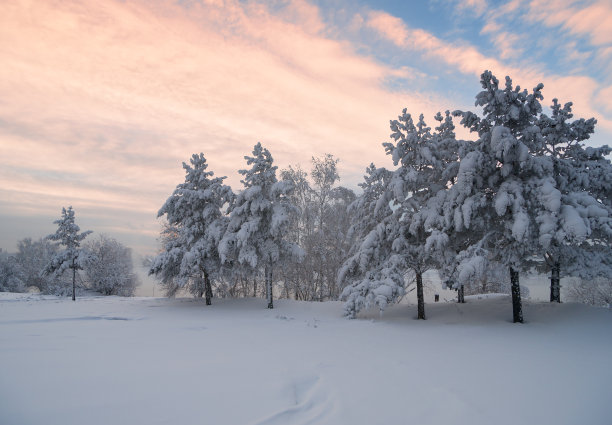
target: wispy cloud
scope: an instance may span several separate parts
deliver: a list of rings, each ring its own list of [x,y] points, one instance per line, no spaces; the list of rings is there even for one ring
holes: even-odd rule
[[[128,217],[146,212],[151,217],[147,227],[157,229],[154,213],[184,176],[180,163],[196,152],[204,151],[215,174],[230,176],[229,182],[238,189],[239,179],[236,170],[245,166],[243,158],[259,140],[270,149],[280,166],[300,161],[306,168],[311,156],[330,152],[340,158],[345,183],[357,183],[370,160],[380,163],[387,161],[380,144],[388,138],[388,121],[406,106],[434,113],[431,95],[390,91],[385,84],[386,79],[406,76],[406,69],[390,67],[356,53],[349,43],[328,38],[325,34],[326,27],[316,7],[300,0],[286,2],[274,8],[259,3],[228,0],[221,2],[193,2],[179,7],[174,1],[92,2],[40,0],[28,3],[4,2],[0,5],[0,159],[3,210],[19,214],[33,214],[33,200],[40,199],[38,211],[55,217],[60,206],[74,203],[75,208],[116,209]]]
[[[487,11],[488,5],[486,0],[457,0],[456,5],[457,9],[462,12],[475,14],[477,16],[481,16]]]
[[[268,147],[281,167],[299,162],[307,169],[310,158],[327,152],[339,157],[344,184],[356,184],[368,162],[390,165],[379,144],[388,138],[388,121],[405,108],[431,116],[439,109],[460,107],[458,97],[472,103],[473,91],[464,96],[460,82],[471,81],[477,91],[477,77],[487,68],[528,88],[543,81],[548,103],[553,96],[574,101],[577,116],[597,116],[601,127],[612,131],[612,96],[608,96],[612,81],[584,72],[588,66],[574,66],[566,73],[541,61],[533,50],[548,51],[578,65],[586,59],[602,68],[610,67],[609,3],[554,3],[552,9],[542,1],[518,0],[502,3],[471,0],[453,3],[452,19],[477,22],[478,28],[470,33],[427,30],[384,11],[373,10],[364,5],[330,10],[321,2],[318,7],[305,0],[268,1],[216,0],[191,1],[159,0],[84,2],[76,0],[33,0],[29,2],[0,2],[0,213],[14,216],[41,215],[54,219],[63,205],[71,204],[97,219],[102,231],[146,234],[149,239],[158,229],[155,212],[184,176],[180,163],[196,152],[204,152],[214,173],[226,176],[234,188],[241,187],[236,170],[245,166],[242,158],[258,140]],[[562,32],[563,48],[543,45]],[[584,39],[595,46],[597,54],[584,48]],[[543,31],[550,31],[550,39],[541,36]]]
[[[575,35],[586,36],[590,43],[597,46],[604,46],[612,43],[612,5],[609,0],[604,0],[589,2],[585,7],[584,3],[570,2],[563,0],[532,0],[529,4],[529,13],[525,16],[529,19],[543,23],[549,27],[560,26]]]
[[[419,52],[433,60],[443,63],[451,70],[478,76],[486,69],[493,71],[498,77],[511,76],[516,83],[526,88],[534,87],[538,82],[544,82],[546,101],[550,103],[553,96],[563,101],[574,101],[576,115],[590,117],[595,115],[600,125],[612,132],[612,117],[606,112],[612,104],[612,100],[601,100],[597,98],[600,88],[599,82],[589,76],[579,75],[560,75],[549,71],[541,63],[525,61],[516,64],[503,59],[510,59],[521,53],[512,51],[512,45],[502,50],[497,57],[486,56],[475,46],[465,42],[451,42],[444,40],[425,30],[411,28],[402,20],[382,11],[372,11],[364,19],[364,25],[377,31],[380,36],[394,43],[401,48]],[[494,21],[489,21],[488,32],[497,32],[497,35],[511,39],[515,37],[512,33],[499,32],[501,27],[496,25]],[[594,105],[601,104],[605,103],[604,108],[597,109]],[[511,10],[516,10],[513,4]]]

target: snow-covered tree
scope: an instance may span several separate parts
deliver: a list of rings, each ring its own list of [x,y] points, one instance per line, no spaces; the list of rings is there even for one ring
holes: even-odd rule
[[[7,254],[0,249],[0,292],[24,292],[27,287],[24,278],[21,267],[14,257]]]
[[[363,183],[358,184],[364,191],[348,208],[353,220],[348,235],[354,242],[348,253],[348,257],[338,272],[338,284],[344,288],[340,297],[345,300],[345,315],[352,318],[361,310],[377,305],[382,312],[388,303],[404,293],[404,273],[393,266],[391,261],[383,261],[391,256],[391,233],[390,217],[393,213],[392,205],[392,192],[388,189],[394,174],[384,168],[378,168],[372,163],[366,170]]]
[[[461,124],[479,136],[472,146],[473,150],[462,157],[457,182],[449,190],[444,209],[447,222],[452,222],[453,233],[474,232],[481,236],[478,245],[487,252],[489,258],[507,266],[509,270],[512,292],[514,322],[523,322],[519,277],[519,271],[528,267],[527,258],[538,254],[535,206],[536,199],[535,194],[547,180],[550,161],[544,157],[535,155],[539,147],[539,129],[535,124],[542,109],[539,101],[543,98],[541,92],[543,85],[539,84],[531,93],[513,86],[511,79],[507,76],[505,88],[500,88],[498,81],[490,71],[485,71],[480,79],[483,89],[476,97],[476,105],[483,108],[483,118],[470,111],[456,111],[455,115],[461,116]],[[466,265],[478,259],[468,257]]]
[[[448,237],[438,229],[442,226],[439,212],[445,188],[455,180],[457,169],[457,146],[451,116],[447,112],[445,120],[440,114],[435,117],[441,124],[433,134],[421,115],[416,125],[405,109],[398,119],[391,122],[392,138],[395,143],[384,143],[385,149],[398,167],[393,173],[388,190],[377,196],[374,211],[381,210],[388,214],[381,220],[376,220],[373,229],[363,239],[357,251],[345,264],[339,277],[353,279],[353,284],[345,289],[343,296],[347,301],[345,308],[347,315],[353,317],[361,308],[376,304],[382,311],[388,303],[394,302],[404,293],[405,277],[409,271],[415,274],[419,319],[425,319],[423,284],[423,275],[426,271],[439,265],[445,253]],[[376,185],[372,187],[375,194]],[[369,183],[367,176],[365,185]]]
[[[277,167],[273,165],[273,159],[269,151],[259,143],[254,146],[253,155],[243,157],[251,168],[238,171],[245,177],[241,181],[244,186],[232,205],[227,229],[219,245],[219,251],[222,261],[227,264],[236,264],[248,267],[255,272],[260,267],[264,269],[264,275],[268,307],[273,309],[273,272],[275,266],[292,260],[300,260],[303,256],[303,251],[298,245],[287,240],[287,232],[297,207],[291,203],[290,195],[294,188],[292,183],[287,180],[278,181],[276,175]]]
[[[325,297],[325,287],[329,287],[331,282],[326,281],[325,264],[329,254],[326,244],[327,233],[325,227],[325,221],[327,209],[333,186],[340,179],[337,169],[337,163],[340,161],[329,154],[327,154],[320,158],[311,157],[313,166],[311,174],[313,181],[313,206],[317,224],[313,236],[313,248],[309,253],[313,260],[313,270],[317,272],[314,274],[315,291],[315,295],[318,291],[318,298],[321,302]]]
[[[313,207],[313,192],[306,172],[298,165],[289,167],[280,171],[280,178],[291,182],[293,190],[289,196],[291,203],[297,207],[294,211],[287,233],[288,240],[303,248],[305,252],[303,261],[283,269],[282,274],[285,295],[288,299],[291,291],[296,300],[312,300],[316,299],[312,263],[308,257],[309,248],[312,243],[316,220],[316,215]]]
[[[351,237],[361,240],[385,217],[389,216],[392,212],[391,204],[393,199],[392,192],[388,189],[391,183],[393,176],[392,172],[383,167],[377,168],[372,162],[366,169],[364,180],[359,186],[363,192],[349,207],[353,222],[349,230]]]
[[[58,245],[62,246],[65,248],[57,253],[46,266],[43,270],[43,275],[49,275],[60,276],[70,268],[72,271],[72,300],[75,301],[76,297],[76,276],[77,270],[82,269],[87,262],[91,260],[91,255],[80,247],[81,241],[87,237],[93,231],[85,231],[80,233],[80,228],[75,222],[75,214],[71,205],[67,209],[62,207],[62,217],[53,223],[58,225],[57,233],[47,236],[47,240],[56,241]]]
[[[458,181],[450,188],[445,210],[446,221],[453,222],[454,232],[451,238],[468,233],[480,235],[477,244],[488,259],[504,264],[509,268],[512,290],[514,322],[522,322],[519,272],[532,267],[534,258],[545,256],[551,267],[551,300],[559,301],[559,264],[567,262],[566,270],[568,274],[582,273],[591,274],[593,269],[585,266],[603,250],[609,252],[610,230],[610,211],[607,207],[610,176],[609,162],[603,156],[610,152],[608,148],[583,148],[581,142],[587,139],[593,130],[594,120],[579,120],[571,122],[571,103],[561,108],[557,101],[553,102],[551,118],[543,114],[541,105],[543,84],[539,84],[531,93],[514,86],[507,76],[505,88],[501,88],[498,80],[487,70],[480,81],[484,90],[477,95],[476,105],[483,108],[483,118],[472,112],[456,111],[463,125],[478,135],[478,140],[471,144],[471,151],[462,158]],[[483,260],[464,254],[462,270],[477,270],[474,263]]]
[[[134,271],[131,249],[118,242],[117,240],[106,235],[101,235],[96,239],[87,241],[84,246],[92,255],[91,259],[84,267],[87,283],[90,289],[106,295],[133,296],[135,290],[139,283],[138,277]]]
[[[50,275],[44,275],[40,273],[58,252],[58,246],[47,239],[32,240],[30,237],[19,241],[17,246],[18,250],[15,255],[15,259],[21,268],[24,281],[27,287],[34,286],[43,293],[54,294],[62,294],[65,290],[65,285],[60,276]]]
[[[179,184],[159,211],[158,217],[166,216],[168,224],[162,237],[163,246],[162,251],[154,260],[149,273],[161,277],[163,283],[175,292],[177,289],[185,287],[197,296],[205,296],[207,305],[211,305],[212,291],[212,281],[218,278],[222,270],[222,266],[218,246],[227,225],[226,211],[233,199],[233,193],[230,187],[222,183],[225,177],[213,177],[214,173],[207,170],[208,166],[204,153],[192,155],[190,164],[182,163],[186,174],[184,183]]]
[[[592,280],[589,280],[578,278],[569,284],[567,292],[568,298],[572,301],[603,307],[610,307],[612,304],[612,279],[602,277],[598,277]]]
[[[337,169],[338,160],[328,153],[320,157],[313,157],[310,176],[299,167],[290,167],[280,172],[281,178],[289,180],[295,185],[290,199],[299,209],[298,215],[292,220],[288,235],[288,239],[304,248],[304,258],[302,262],[282,271],[282,275],[285,285],[285,297],[292,291],[296,299],[313,300],[337,299],[341,288],[337,281],[338,269],[346,258],[350,243],[350,236],[348,230],[352,221],[351,214],[346,207],[357,197],[351,189],[335,185],[340,179]]]
[[[539,193],[543,205],[550,205],[550,197],[554,203],[553,208],[548,210],[541,210],[537,219],[540,230],[540,243],[545,251],[544,257],[551,273],[550,302],[560,302],[560,280],[562,274],[590,278],[597,275],[612,277],[612,270],[606,262],[594,262],[593,251],[607,251],[610,256],[610,242],[612,236],[612,166],[607,157],[612,151],[608,146],[596,147],[584,147],[583,143],[594,131],[596,121],[592,118],[573,120],[572,103],[568,102],[563,106],[554,98],[550,116],[542,112],[537,123],[542,141],[541,153],[552,160],[551,181],[545,182]],[[561,264],[565,265],[561,271]]]
[[[337,300],[345,286],[337,280],[338,273],[347,258],[355,240],[351,231],[351,226],[354,218],[353,213],[355,211],[349,208],[356,199],[356,195],[352,190],[342,186],[332,188],[329,198],[328,204],[324,212],[323,228],[324,234],[324,248],[326,252],[323,270],[325,286],[324,299]]]

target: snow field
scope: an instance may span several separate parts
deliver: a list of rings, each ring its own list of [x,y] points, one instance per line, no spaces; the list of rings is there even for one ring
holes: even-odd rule
[[[342,305],[336,302],[312,303],[278,300],[273,311],[266,309],[264,299],[215,300],[212,307],[193,299],[90,297],[73,301],[46,296],[0,293],[0,424],[267,424],[537,424],[610,424],[612,377],[609,361],[612,356],[612,311],[571,304],[525,303],[526,324],[510,324],[511,308],[509,297],[468,297],[467,304],[444,303],[427,305],[428,321],[415,321],[416,305],[399,305],[389,308],[381,318],[375,311],[354,320],[341,318]]]

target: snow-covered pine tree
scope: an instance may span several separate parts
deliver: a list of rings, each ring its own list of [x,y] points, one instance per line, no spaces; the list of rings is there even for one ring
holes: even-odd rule
[[[212,281],[218,277],[222,269],[218,246],[227,225],[227,218],[224,209],[230,205],[233,199],[233,193],[230,187],[222,183],[225,177],[213,177],[215,173],[207,170],[208,166],[204,153],[191,155],[190,164],[182,163],[186,174],[184,183],[179,184],[158,212],[158,217],[166,216],[168,223],[167,234],[162,238],[165,242],[163,250],[154,260],[149,273],[160,276],[165,286],[171,282],[175,283],[174,291],[185,286],[195,295],[199,297],[205,296],[206,305],[210,305],[212,297]]]
[[[440,211],[444,199],[445,189],[455,181],[458,168],[457,158],[460,145],[456,139],[451,115],[447,110],[445,119],[438,113],[435,119],[441,123],[432,134],[421,113],[418,123],[414,125],[409,114],[404,110],[398,121],[391,122],[392,136],[396,143],[384,143],[385,149],[392,157],[395,165],[399,165],[392,183],[395,201],[401,206],[394,211],[399,230],[393,242],[393,250],[402,257],[407,268],[415,273],[418,309],[417,319],[425,319],[423,284],[422,276],[428,270],[440,266],[447,253],[448,237],[443,231],[444,223],[441,218]]]
[[[417,319],[425,319],[423,284],[422,276],[429,269],[439,264],[446,251],[448,240],[446,234],[438,230],[443,226],[439,212],[444,198],[444,189],[456,179],[458,146],[454,134],[451,115],[447,113],[447,118],[440,120],[441,114],[435,118],[442,122],[433,135],[422,115],[416,125],[405,109],[398,119],[391,122],[392,138],[396,143],[384,143],[387,154],[392,155],[394,165],[399,166],[393,173],[386,192],[378,197],[374,211],[381,207],[389,214],[380,220],[362,241],[356,253],[348,259],[338,278],[352,278],[355,282],[344,290],[343,296],[347,301],[345,308],[346,314],[351,317],[362,308],[377,304],[382,311],[389,302],[394,302],[404,293],[405,277],[409,270],[415,274],[418,308]]]
[[[549,157],[552,162],[551,176],[552,180],[543,184],[539,192],[542,206],[554,203],[551,208],[540,208],[537,220],[540,231],[540,243],[545,251],[544,257],[551,273],[550,302],[561,302],[560,290],[561,264],[565,265],[563,273],[588,279],[601,275],[612,276],[609,262],[596,260],[604,258],[597,254],[607,250],[607,256],[612,255],[610,244],[612,237],[612,165],[606,157],[612,150],[608,146],[584,148],[583,142],[593,133],[596,122],[594,118],[570,121],[573,117],[571,101],[562,106],[557,99],[553,99],[551,116],[542,113],[537,123],[543,141],[541,154]]]
[[[483,107],[483,118],[471,112],[457,111],[453,114],[461,117],[461,124],[478,134],[478,140],[471,145],[472,150],[461,159],[457,182],[449,190],[444,209],[446,223],[453,223],[452,229],[455,233],[472,232],[482,236],[477,244],[488,253],[489,259],[502,263],[508,267],[511,281],[514,322],[522,322],[523,318],[520,292],[519,271],[528,267],[527,259],[539,252],[535,222],[535,194],[546,180],[549,160],[535,155],[541,144],[538,128],[535,124],[541,109],[540,105],[542,84],[538,85],[531,94],[517,86],[513,87],[511,79],[507,76],[505,88],[500,88],[498,80],[488,70],[481,75],[482,90],[476,97],[476,105]],[[467,258],[469,262],[478,261],[474,258]]]
[[[389,216],[392,212],[391,204],[393,199],[392,192],[388,189],[392,181],[393,173],[383,167],[377,168],[372,162],[366,169],[366,173],[363,177],[364,181],[358,185],[363,191],[361,195],[352,203],[348,207],[350,213],[353,218],[353,222],[349,230],[350,236],[358,240],[362,240],[383,218]],[[351,254],[354,254],[354,248]]]
[[[149,275],[155,275],[159,282],[165,296],[170,297],[174,297],[183,288],[179,283],[179,276],[182,257],[182,252],[179,237],[178,228],[169,224],[167,221],[163,221],[159,239],[161,247],[160,253],[156,256],[152,256],[146,265],[149,270]],[[158,267],[152,272],[152,268],[159,256],[164,255],[162,267]],[[197,293],[193,292],[191,287],[188,288],[190,293],[197,295]]]
[[[64,273],[68,269],[72,269],[73,274],[72,279],[72,300],[75,301],[76,297],[76,276],[77,270],[81,269],[91,258],[90,254],[79,246],[81,242],[86,237],[93,231],[85,231],[80,233],[80,228],[75,222],[75,213],[71,205],[67,209],[62,207],[62,217],[53,223],[58,225],[57,233],[47,236],[47,239],[58,242],[57,244],[65,247],[65,249],[57,253],[46,266],[42,273],[47,275],[52,274],[58,276]]]
[[[303,253],[302,249],[296,244],[287,240],[286,234],[289,227],[291,218],[295,215],[296,206],[291,203],[290,196],[293,189],[292,183],[287,180],[278,181],[276,175],[277,167],[273,165],[273,158],[268,150],[258,143],[253,148],[252,156],[243,157],[252,168],[238,171],[245,177],[241,181],[245,187],[237,196],[232,206],[227,229],[219,245],[221,260],[225,263],[233,263],[247,266],[254,271],[263,266],[264,271],[268,308],[273,309],[273,268],[280,263],[301,260]]]
[[[340,299],[346,300],[344,308],[346,317],[354,318],[359,310],[369,308],[373,305],[378,305],[381,312],[385,308],[389,301],[395,299],[392,291],[399,291],[401,297],[404,289],[402,272],[391,267],[384,267],[379,259],[391,256],[391,244],[387,237],[387,226],[384,222],[393,212],[391,207],[392,193],[388,188],[393,176],[392,172],[383,168],[378,168],[372,163],[366,170],[363,183],[358,184],[364,191],[348,208],[350,214],[353,218],[353,222],[349,230],[349,237],[355,242],[349,251],[347,259],[340,268],[338,272],[338,286],[344,286]]]

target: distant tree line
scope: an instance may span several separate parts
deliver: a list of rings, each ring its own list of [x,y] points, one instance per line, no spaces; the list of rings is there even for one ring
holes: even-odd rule
[[[70,294],[75,300],[77,287],[109,295],[132,296],[139,282],[134,271],[131,250],[109,236],[101,235],[97,238],[80,244],[92,231],[81,232],[75,221],[74,209],[63,209],[61,218],[54,223],[58,225],[56,233],[37,240],[27,238],[18,242],[17,253],[12,255],[0,251],[0,291],[23,292],[36,288],[40,293],[64,296]],[[77,272],[83,270],[82,276]]]
[[[338,186],[337,159],[330,155],[312,159],[310,175],[297,165],[278,172],[270,153],[259,142],[245,159],[247,168],[240,170],[243,186],[236,194],[209,170],[204,154],[193,155],[189,164],[183,163],[186,175],[157,214],[167,220],[161,235],[162,250],[151,262],[150,273],[158,276],[169,296],[184,289],[211,302],[212,296],[265,296],[271,309],[274,296],[306,300],[344,299],[346,316],[354,317],[360,310],[374,306],[382,309],[402,298],[410,285],[417,290],[417,318],[425,319],[423,275],[427,270],[437,270],[447,287],[456,289],[462,302],[464,294],[504,290],[512,295],[513,321],[523,322],[520,274],[534,269],[549,273],[551,284],[550,302],[560,302],[560,280],[562,276],[608,279],[612,276],[612,171],[609,146],[585,147],[584,143],[594,131],[595,119],[573,119],[572,102],[562,105],[554,98],[548,113],[542,111],[542,83],[529,92],[514,85],[508,76],[503,86],[490,71],[481,74],[482,91],[475,96],[480,112],[457,110],[436,114],[433,130],[421,114],[416,122],[406,110],[390,124],[391,141],[383,144],[395,167],[389,170],[371,164],[366,170],[359,197],[350,189]],[[470,141],[456,138],[454,118],[474,136]]]

